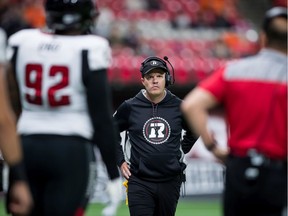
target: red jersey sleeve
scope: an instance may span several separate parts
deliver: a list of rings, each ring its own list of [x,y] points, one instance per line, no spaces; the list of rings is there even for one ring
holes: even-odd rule
[[[204,80],[199,83],[198,87],[202,88],[208,91],[213,95],[215,96],[218,101],[219,102],[223,100],[225,92],[225,82],[223,76],[224,75],[225,67],[221,67],[221,68],[217,70],[210,76]]]

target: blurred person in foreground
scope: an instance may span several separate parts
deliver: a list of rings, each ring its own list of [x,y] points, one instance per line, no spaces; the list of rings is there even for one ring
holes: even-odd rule
[[[95,156],[92,143],[96,143],[99,148],[110,178],[113,181],[119,178],[119,172],[116,162],[116,154],[117,130],[113,123],[111,95],[107,79],[107,70],[111,61],[111,50],[107,40],[90,33],[98,13],[97,7],[92,0],[47,0],[45,6],[48,30],[34,29],[22,30],[12,35],[8,41],[8,57],[11,63],[11,70],[8,74],[8,79],[12,90],[19,90],[10,94],[15,104],[15,109],[23,108],[15,112],[19,113],[18,130],[21,136],[27,175],[35,203],[31,215],[35,216],[46,215],[61,216],[84,215],[93,187],[96,175]]]
[[[224,207],[223,211],[225,216],[283,216],[287,203],[287,8],[278,8],[268,10],[264,19],[262,37],[263,47],[257,55],[232,62],[225,67],[220,69],[203,81],[185,97],[181,108],[190,124],[200,135],[206,147],[220,160],[226,163],[226,171],[224,193]],[[207,120],[209,110],[219,105],[223,105],[226,115],[228,130],[228,151],[220,149],[211,133],[207,128]]]
[[[145,215],[146,216],[174,216],[180,195],[181,182],[185,181],[185,173],[186,165],[184,161],[184,154],[188,153],[198,138],[189,130],[180,110],[180,105],[182,100],[170,92],[167,87],[174,83],[174,76],[170,76],[170,71],[165,61],[169,63],[174,71],[173,67],[166,56],[163,61],[161,58],[152,56],[144,60],[141,65],[140,70],[142,76],[141,81],[144,88],[134,97],[124,101],[118,108],[114,114],[114,118],[118,126],[120,132],[126,131],[124,149],[119,144],[118,163],[123,176],[128,180],[128,203],[131,216]]]
[[[3,29],[0,28],[0,145],[1,155],[5,161],[8,165],[10,169],[9,175],[14,178],[10,183],[9,191],[6,191],[7,195],[7,199],[9,199],[9,204],[6,209],[11,213],[17,215],[27,215],[30,211],[33,204],[32,197],[30,193],[30,189],[28,185],[24,166],[23,161],[23,154],[18,135],[16,129],[16,123],[15,118],[9,99],[8,95],[8,91],[5,78],[5,64],[6,34]]]

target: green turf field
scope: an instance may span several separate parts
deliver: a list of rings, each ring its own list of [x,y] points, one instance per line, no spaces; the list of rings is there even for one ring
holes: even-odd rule
[[[219,200],[215,199],[210,199],[206,200],[202,199],[198,200],[194,198],[192,199],[187,199],[187,197],[184,201],[184,199],[180,199],[177,209],[176,214],[176,216],[220,216],[221,214],[220,204]],[[101,204],[90,204],[85,215],[86,216],[101,216],[101,211],[105,205]],[[128,207],[123,203],[119,209],[117,216],[129,216],[129,214]],[[0,216],[7,216],[7,214],[5,214],[4,208],[3,199],[0,199]]]

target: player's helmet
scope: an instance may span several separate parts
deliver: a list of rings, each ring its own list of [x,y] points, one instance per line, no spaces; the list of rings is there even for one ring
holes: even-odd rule
[[[96,5],[96,0],[46,0],[45,6],[46,16],[46,22],[48,27],[52,30],[57,31],[76,30],[80,30],[84,32],[88,30],[92,26],[94,25],[94,21],[95,17],[99,14],[98,9]]]

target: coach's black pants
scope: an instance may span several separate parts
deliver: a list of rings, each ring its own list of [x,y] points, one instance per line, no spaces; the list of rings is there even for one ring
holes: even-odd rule
[[[181,180],[179,175],[172,180],[164,182],[155,182],[145,181],[138,178],[132,175],[129,180],[128,185],[128,200],[129,206],[130,216],[174,216],[175,214],[180,194]]]
[[[287,162],[281,161],[275,161],[269,160],[259,167],[251,165],[249,158],[228,157],[227,164],[224,197],[224,216],[282,216],[283,210],[287,204]],[[252,178],[254,174],[256,178]]]

